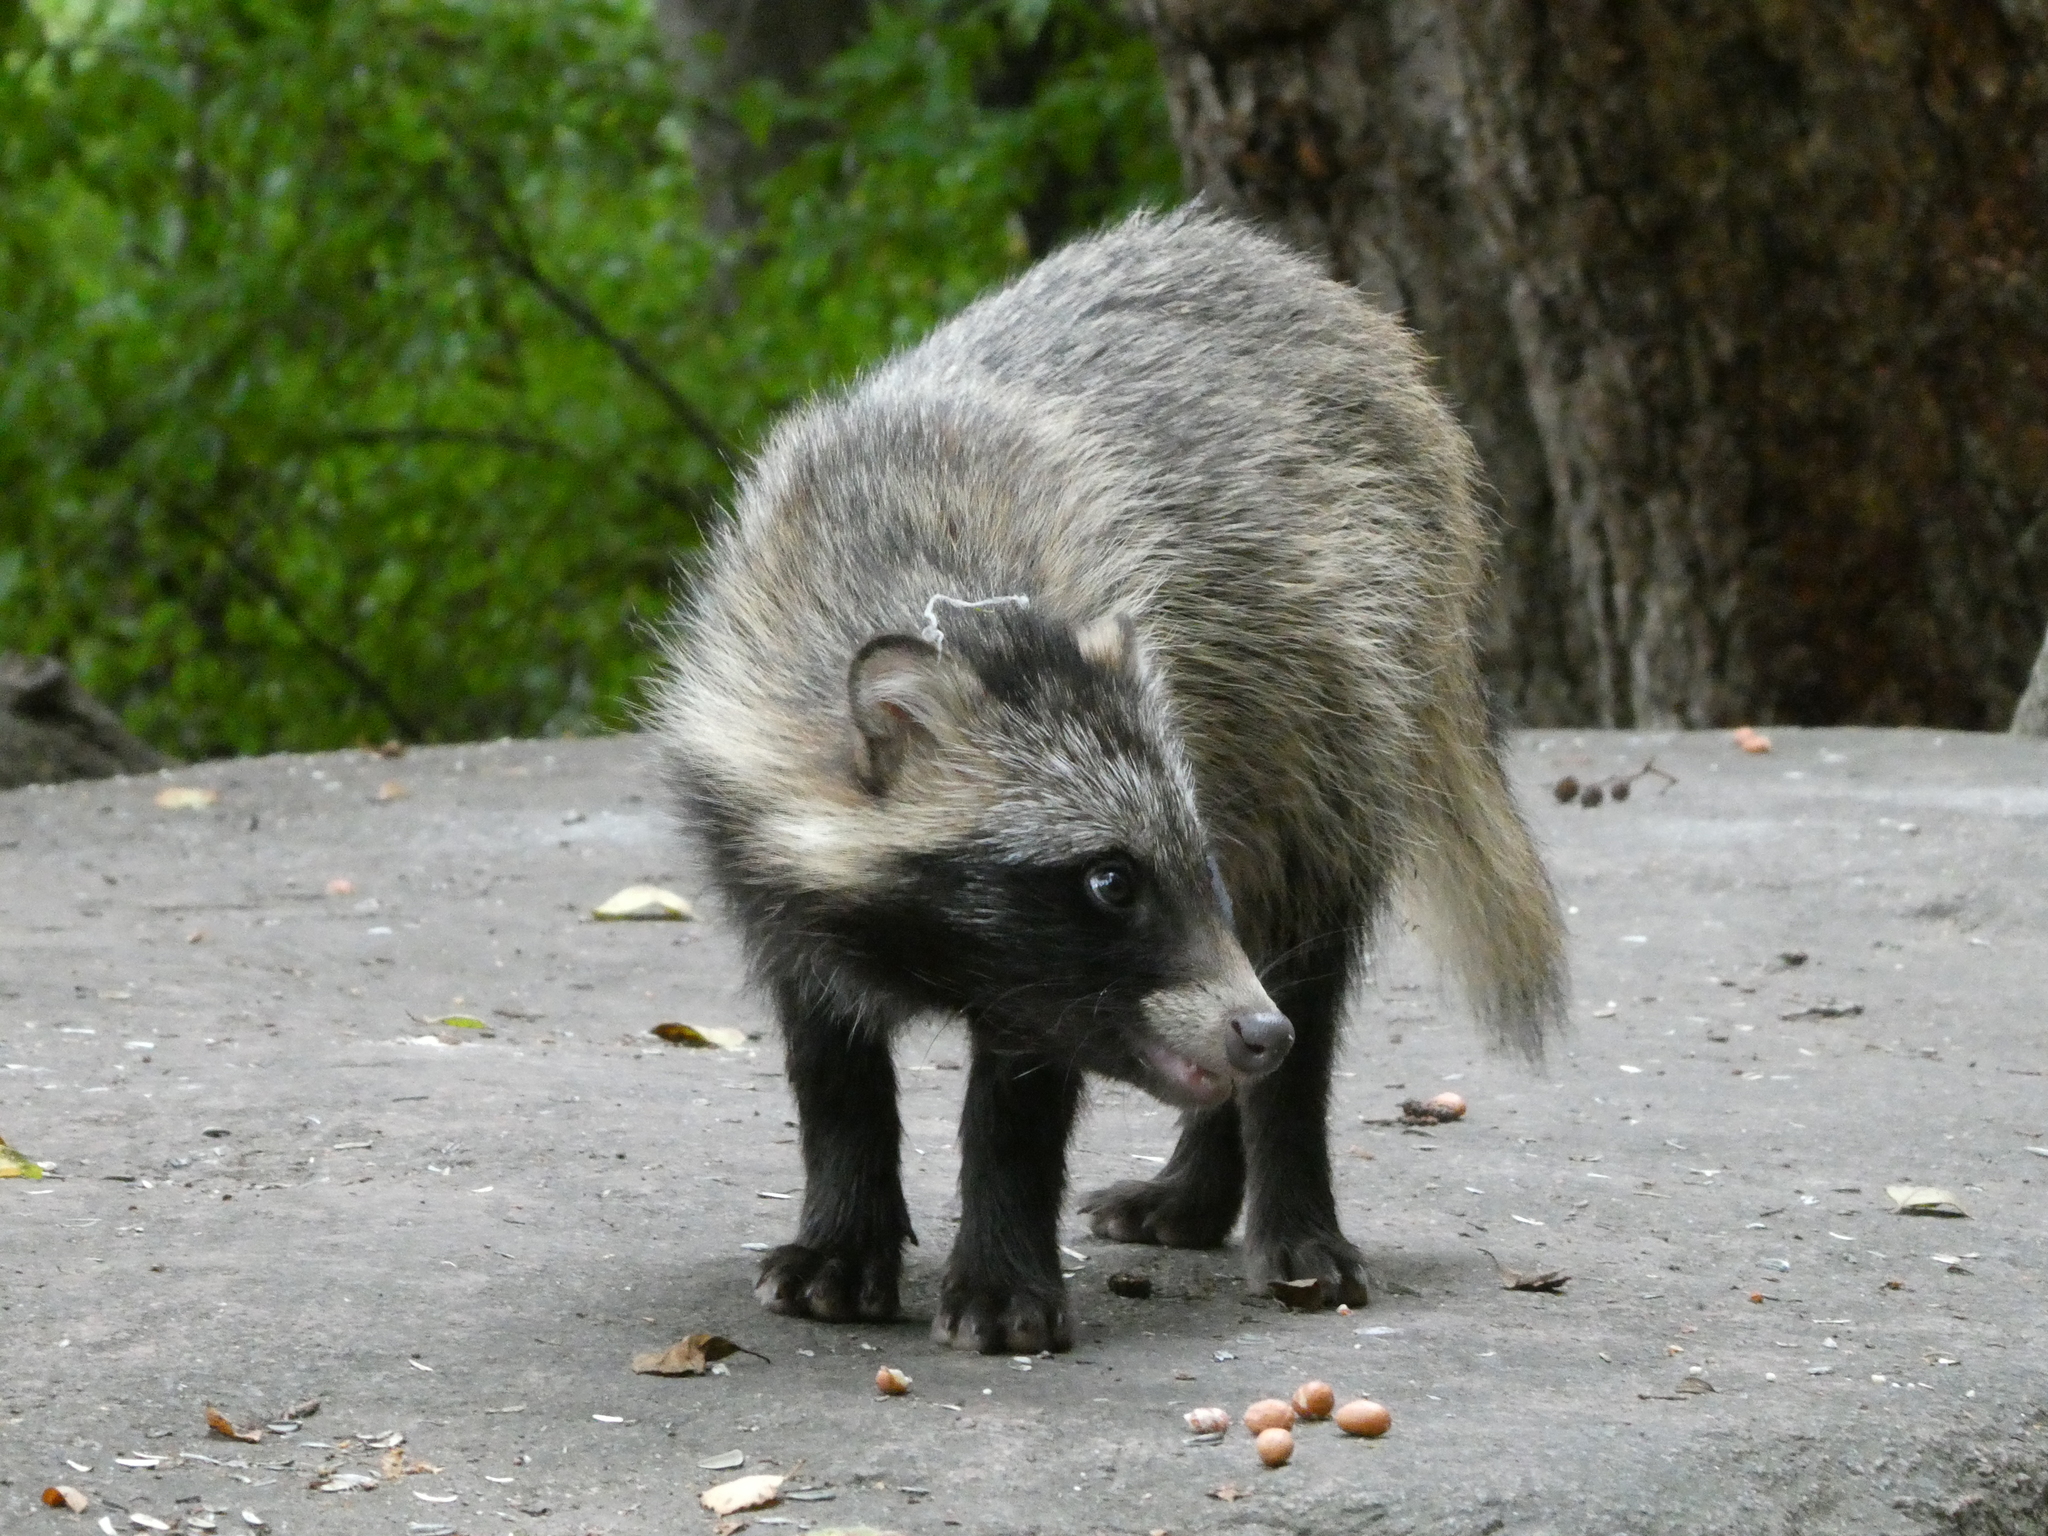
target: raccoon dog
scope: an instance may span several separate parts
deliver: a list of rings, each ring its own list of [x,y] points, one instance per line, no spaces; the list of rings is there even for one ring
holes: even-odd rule
[[[1405,886],[1493,1039],[1534,1056],[1560,1012],[1559,914],[1491,743],[1472,638],[1487,549],[1468,442],[1424,379],[1415,343],[1393,322],[1268,239],[1208,213],[1133,220],[1061,251],[835,397],[785,420],[751,468],[677,624],[656,709],[666,769],[783,1027],[807,1179],[796,1240],[766,1256],[755,1291],[770,1310],[838,1321],[896,1316],[902,1243],[914,1239],[901,1186],[892,1032],[919,1013],[956,1015],[972,1038],[962,1126],[961,1218],[933,1330],[956,1345],[1005,1354],[1071,1346],[1056,1238],[1070,1132],[1087,1072],[1135,1083],[1185,1112],[1177,1149],[1158,1178],[1102,1189],[1084,1202],[1098,1235],[1181,1247],[1222,1244],[1242,1210],[1252,1280],[1318,1278],[1330,1300],[1365,1300],[1362,1259],[1337,1222],[1325,1133],[1329,1075],[1346,988],[1376,914]]]

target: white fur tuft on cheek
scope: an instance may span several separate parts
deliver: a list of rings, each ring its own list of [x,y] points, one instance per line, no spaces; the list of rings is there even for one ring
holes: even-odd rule
[[[962,806],[941,801],[930,802],[894,801],[829,807],[764,817],[753,832],[755,857],[782,871],[807,890],[839,892],[856,898],[873,892],[892,862],[906,855],[936,852],[964,841],[971,823]]]
[[[758,856],[767,864],[778,866],[804,886],[816,890],[852,890],[868,884],[877,865],[877,851],[871,832],[864,836],[859,817],[849,814],[815,813],[764,818],[754,833]]]

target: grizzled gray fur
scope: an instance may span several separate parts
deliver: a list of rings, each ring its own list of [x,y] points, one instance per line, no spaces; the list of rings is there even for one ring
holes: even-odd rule
[[[1005,1352],[1068,1347],[1071,1331],[1055,1240],[1067,1141],[1088,1071],[1136,1083],[1185,1111],[1181,1143],[1158,1179],[1100,1190],[1083,1203],[1103,1236],[1179,1246],[1223,1243],[1241,1211],[1252,1279],[1319,1278],[1329,1300],[1365,1301],[1363,1264],[1337,1222],[1323,1121],[1344,994],[1375,921],[1398,893],[1421,921],[1491,1039],[1533,1057],[1562,1012],[1561,926],[1553,897],[1491,744],[1473,644],[1488,550],[1469,444],[1425,379],[1415,344],[1398,325],[1261,234],[1194,210],[1134,220],[1059,252],[854,385],[783,422],[751,469],[674,630],[657,718],[672,784],[783,1024],[808,1176],[796,1240],[766,1258],[756,1292],[771,1309],[835,1320],[895,1316],[903,1241],[914,1240],[900,1185],[891,1032],[918,1013],[959,1016],[973,1041],[962,1129],[962,1216],[933,1331],[962,1346]]]

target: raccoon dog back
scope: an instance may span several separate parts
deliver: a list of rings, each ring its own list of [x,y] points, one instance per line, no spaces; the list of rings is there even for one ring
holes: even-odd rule
[[[783,1022],[809,1180],[796,1242],[768,1256],[757,1292],[769,1307],[827,1318],[893,1315],[907,1216],[899,1187],[890,1030],[913,1013],[943,1009],[965,1019],[974,1047],[963,1127],[963,1215],[934,1330],[983,1350],[1063,1347],[1069,1331],[1053,1236],[1080,1076],[1093,1070],[1140,1084],[1187,1111],[1180,1148],[1158,1180],[1100,1191],[1087,1202],[1099,1232],[1129,1240],[1212,1245],[1245,1213],[1246,1257],[1255,1278],[1321,1278],[1330,1299],[1364,1298],[1362,1267],[1336,1223],[1322,1123],[1346,985],[1375,919],[1404,886],[1491,1039],[1533,1057],[1562,1012],[1561,929],[1553,897],[1490,742],[1473,641],[1488,551],[1470,451],[1398,325],[1269,240],[1219,216],[1140,217],[1055,255],[838,395],[786,420],[747,477],[673,634],[657,717],[669,778]]]

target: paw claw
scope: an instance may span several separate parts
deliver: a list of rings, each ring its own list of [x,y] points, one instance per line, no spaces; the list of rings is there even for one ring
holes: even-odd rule
[[[793,1243],[773,1250],[764,1259],[753,1291],[759,1303],[771,1312],[832,1322],[893,1320],[899,1315],[898,1295],[901,1261],[898,1249],[821,1249]]]
[[[1124,1181],[1089,1194],[1078,1208],[1090,1217],[1094,1235],[1114,1241],[1182,1248],[1213,1248],[1223,1244],[1236,1220],[1236,1201],[1226,1204],[1211,1190],[1195,1190],[1178,1180],[1156,1179],[1148,1181]]]
[[[1273,1281],[1320,1280],[1325,1305],[1365,1306],[1370,1301],[1362,1255],[1357,1248],[1337,1233],[1318,1233],[1285,1240],[1248,1241],[1248,1275],[1255,1290],[1264,1293]]]
[[[1072,1328],[1064,1287],[1056,1281],[1051,1288],[1034,1285],[978,1284],[949,1277],[942,1289],[939,1308],[932,1326],[932,1336],[939,1342],[985,1354],[1035,1354],[1044,1351],[1062,1352],[1072,1349]]]

